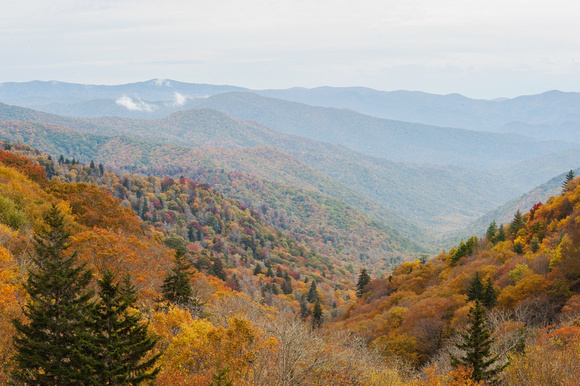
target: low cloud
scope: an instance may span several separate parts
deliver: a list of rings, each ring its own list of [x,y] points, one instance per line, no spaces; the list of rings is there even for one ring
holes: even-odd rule
[[[143,101],[138,97],[134,99],[126,96],[123,96],[116,100],[115,103],[120,106],[124,107],[131,111],[154,112],[158,107],[152,104],[149,104]]]
[[[188,97],[181,94],[177,92],[175,92],[174,96],[174,100],[166,103],[166,106],[177,107],[179,107],[184,105],[187,103]]]

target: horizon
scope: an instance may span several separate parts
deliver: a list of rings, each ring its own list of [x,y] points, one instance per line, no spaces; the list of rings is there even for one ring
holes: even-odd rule
[[[4,84],[22,84],[38,82],[43,83],[56,83],[72,85],[91,86],[101,86],[110,87],[130,85],[133,84],[148,83],[160,81],[166,81],[175,82],[183,84],[189,84],[245,88],[248,92],[257,91],[280,90],[288,90],[297,89],[312,90],[324,88],[347,89],[369,89],[375,91],[387,93],[403,92],[422,93],[431,95],[444,96],[459,95],[466,98],[474,100],[482,100],[493,101],[510,100],[520,97],[540,95],[553,92],[570,93],[580,93],[580,91],[566,91],[558,89],[553,89],[537,92],[539,93],[515,95],[511,97],[499,96],[492,98],[477,98],[457,92],[452,92],[443,94],[419,90],[401,89],[385,90],[364,86],[333,86],[325,85],[310,87],[295,86],[284,88],[250,88],[234,84],[229,84],[221,83],[217,84],[200,82],[187,82],[175,79],[157,77],[145,80],[141,80],[122,83],[85,83],[71,82],[53,79],[47,80],[36,79],[25,81],[6,81],[0,82],[0,86]]]
[[[209,2],[170,0],[161,4],[152,0],[143,0],[137,4],[127,0],[93,2],[89,1],[53,0],[6,3],[0,16],[0,52],[6,53],[0,62],[0,82],[60,79],[64,82],[87,84],[120,84],[155,78],[176,79],[190,83],[229,84],[252,89],[286,89],[292,87],[366,87],[378,90],[412,90],[441,95],[456,93],[475,99],[494,99],[539,94],[547,90],[580,91],[580,5],[572,0],[555,0],[549,3],[538,0],[499,1],[460,3],[449,0],[419,0],[403,3],[392,0],[341,1],[321,0],[316,2],[251,0],[243,2],[224,0]]]

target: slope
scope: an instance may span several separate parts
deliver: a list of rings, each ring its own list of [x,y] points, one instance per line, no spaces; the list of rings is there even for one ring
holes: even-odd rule
[[[391,160],[442,165],[452,165],[485,170],[504,167],[538,156],[575,148],[580,148],[579,144],[554,141],[543,141],[515,135],[483,132],[432,126],[376,118],[349,110],[317,107],[265,97],[250,93],[233,92],[217,95],[198,101],[199,106],[219,110],[237,118],[255,120],[284,133],[304,136],[318,140],[342,145],[362,153]]]

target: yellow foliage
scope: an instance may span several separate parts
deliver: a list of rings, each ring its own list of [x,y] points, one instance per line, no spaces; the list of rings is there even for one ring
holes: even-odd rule
[[[536,274],[528,272],[515,286],[508,286],[501,292],[498,298],[498,305],[503,308],[513,308],[521,301],[528,297],[531,297],[535,294],[543,292],[548,285],[546,280],[543,276]]]

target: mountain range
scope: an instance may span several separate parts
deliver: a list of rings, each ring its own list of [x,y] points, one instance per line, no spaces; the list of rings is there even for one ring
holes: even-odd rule
[[[331,88],[254,91],[236,87],[187,84],[165,79],[118,86],[91,86],[52,82],[6,83],[0,85],[0,101],[39,109],[35,110],[0,104],[1,138],[26,141],[53,154],[63,154],[87,162],[92,159],[116,167],[141,169],[192,172],[198,169],[240,171],[275,184],[286,184],[337,199],[406,236],[437,246],[469,229],[481,229],[481,225],[470,225],[483,215],[552,178],[580,165],[580,146],[571,135],[549,136],[544,129],[528,132],[525,127],[575,127],[577,94],[550,92],[539,96],[490,101],[473,100],[457,95],[440,96],[413,92],[383,92],[360,88],[335,89]],[[25,128],[15,121],[41,122],[42,126],[27,124]],[[235,198],[243,199],[244,190],[237,189]],[[483,123],[475,131],[471,121]],[[479,131],[494,126],[498,132]],[[50,114],[40,110],[58,112],[63,115]],[[261,201],[254,195],[253,202]]]

